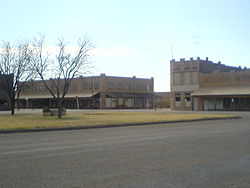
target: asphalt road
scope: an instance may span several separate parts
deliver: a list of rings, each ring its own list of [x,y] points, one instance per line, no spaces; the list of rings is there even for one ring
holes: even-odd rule
[[[242,119],[195,122],[125,127],[70,131],[65,131],[7,134],[0,134],[0,188],[10,188],[14,187],[33,188],[55,187],[64,188],[95,187],[99,188],[106,187],[131,187],[135,188],[146,187],[182,188],[187,187],[209,187],[213,188],[220,187],[245,187],[250,188],[250,122],[249,113],[244,113]]]

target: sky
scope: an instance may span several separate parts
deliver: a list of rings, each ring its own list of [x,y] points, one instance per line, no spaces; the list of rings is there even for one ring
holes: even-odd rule
[[[39,33],[45,35],[48,46],[54,46],[59,38],[63,38],[68,41],[73,42],[86,34],[90,37],[96,47],[91,60],[94,66],[92,71],[95,76],[103,73],[110,76],[121,76],[130,77],[135,76],[139,78],[149,78],[154,77],[155,87],[155,91],[170,91],[170,65],[169,61],[173,58],[177,60],[181,58],[200,57],[204,60],[207,56],[211,61],[216,62],[221,61],[221,63],[232,66],[250,67],[250,0],[104,0],[7,0],[0,0],[0,16],[1,20],[0,33],[0,40],[10,41],[14,42],[21,39],[31,39]]]

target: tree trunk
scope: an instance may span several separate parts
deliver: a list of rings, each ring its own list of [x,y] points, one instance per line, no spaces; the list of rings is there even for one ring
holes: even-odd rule
[[[20,102],[18,97],[16,101],[17,107],[18,112],[20,108]]]
[[[62,114],[62,105],[63,99],[59,99],[61,98],[57,99],[58,115],[58,118],[61,118]]]
[[[16,100],[12,99],[10,101],[11,115],[14,115],[15,111],[15,101]]]

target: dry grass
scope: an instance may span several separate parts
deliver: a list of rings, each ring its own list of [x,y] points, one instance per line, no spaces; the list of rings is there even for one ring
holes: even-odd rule
[[[9,115],[0,115],[0,130],[21,129],[45,128],[62,127],[87,126],[126,124],[140,123],[159,122],[175,121],[192,120],[206,119],[217,118],[225,118],[236,117],[231,115],[224,115],[202,114],[184,114],[162,113],[140,112],[93,112],[89,113],[83,112],[71,112],[61,119],[57,119],[57,117],[46,116],[42,116],[42,114],[17,114],[13,116]]]

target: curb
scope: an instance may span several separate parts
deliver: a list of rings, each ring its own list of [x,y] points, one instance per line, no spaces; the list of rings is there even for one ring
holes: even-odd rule
[[[68,127],[64,127],[46,128],[41,128],[27,129],[23,129],[5,130],[0,130],[0,134],[15,133],[20,133],[39,132],[44,132],[57,131],[76,130],[90,129],[107,128],[117,127],[136,126],[150,125],[161,124],[179,123],[188,122],[204,121],[215,120],[219,120],[236,119],[240,119],[243,117],[239,116],[235,116],[237,117],[219,118],[201,119],[190,120],[186,120],[168,121],[153,122],[135,123],[120,124],[104,125],[86,126],[84,127],[80,126]]]

